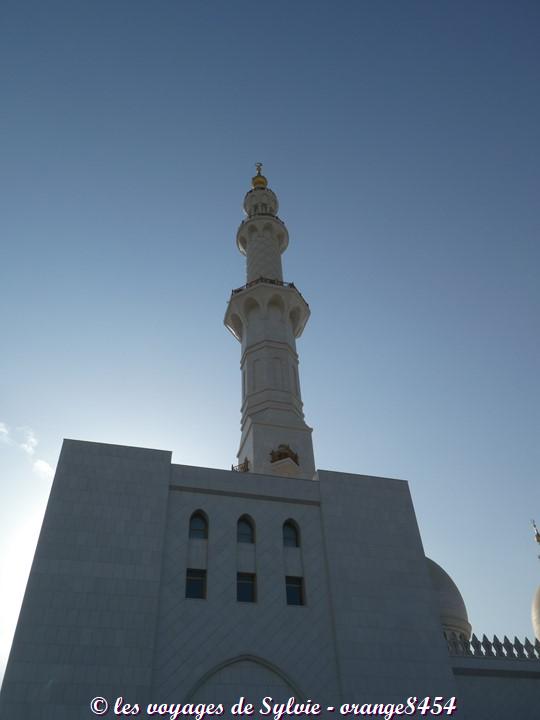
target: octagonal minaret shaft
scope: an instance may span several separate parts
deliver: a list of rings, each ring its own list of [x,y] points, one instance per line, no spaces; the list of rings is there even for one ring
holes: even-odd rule
[[[262,165],[257,163],[257,174],[252,180],[252,188],[245,196],[244,209],[247,216],[239,227],[236,240],[238,248],[247,260],[247,284],[231,293],[224,324],[241,343],[242,402],[241,439],[237,456],[240,465],[251,472],[309,478],[314,478],[315,468],[311,432],[304,419],[300,392],[296,338],[301,335],[310,313],[308,305],[293,284],[283,282],[281,257],[289,242],[287,228],[277,215],[278,201],[261,172]]]

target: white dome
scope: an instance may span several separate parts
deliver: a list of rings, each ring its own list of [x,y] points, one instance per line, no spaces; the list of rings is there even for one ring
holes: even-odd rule
[[[536,591],[535,595],[533,599],[532,607],[531,611],[532,623],[535,636],[540,642],[540,585]]]
[[[445,571],[442,567],[430,559],[426,558],[433,587],[437,596],[439,611],[442,627],[445,632],[453,632],[469,640],[471,636],[471,626],[468,620],[468,615],[464,601],[458,588],[452,579]],[[538,597],[540,603],[540,593],[536,593]]]

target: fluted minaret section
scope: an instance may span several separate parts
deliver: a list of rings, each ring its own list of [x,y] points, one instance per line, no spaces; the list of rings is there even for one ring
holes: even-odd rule
[[[247,193],[244,202],[244,210],[247,216],[240,226],[237,235],[237,244],[240,251],[247,257],[247,279],[248,283],[261,277],[283,281],[281,256],[288,244],[288,233],[284,223],[277,217],[278,203],[277,197],[270,188],[255,185],[253,189]],[[255,177],[264,177],[260,175]]]
[[[277,215],[278,201],[273,191],[269,189],[258,167],[258,174],[252,179],[253,189],[246,194],[244,201],[245,220],[241,223],[237,235],[237,247],[246,256],[247,276],[246,285],[232,292],[224,322],[241,344],[242,400],[241,442],[237,456],[240,465],[252,472],[312,478],[315,471],[311,432],[304,419],[299,380],[296,338],[300,336],[309,316],[309,307],[293,284],[283,282],[281,256],[288,245],[288,233],[284,223]]]

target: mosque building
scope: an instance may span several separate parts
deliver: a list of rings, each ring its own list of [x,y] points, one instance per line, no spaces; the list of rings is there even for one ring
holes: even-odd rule
[[[344,717],[376,703],[393,704],[395,716],[454,715],[468,720],[531,719],[539,717],[540,679],[540,642],[473,636],[462,595],[449,575],[424,553],[408,484],[402,480],[316,469],[311,430],[304,417],[296,343],[309,321],[310,307],[295,284],[283,279],[282,256],[290,242],[287,227],[278,215],[278,200],[259,166],[244,200],[245,217],[236,234],[237,249],[246,257],[246,283],[231,292],[224,323],[241,345],[241,435],[236,465],[229,471],[171,463],[172,452],[75,440],[64,440],[11,651],[0,698],[0,720],[70,720],[117,715],[126,704],[137,705],[145,718],[148,703],[213,704],[227,718],[240,698],[254,706],[254,717],[265,716],[267,703],[318,703],[321,717]],[[540,639],[540,589],[533,607],[536,637]]]

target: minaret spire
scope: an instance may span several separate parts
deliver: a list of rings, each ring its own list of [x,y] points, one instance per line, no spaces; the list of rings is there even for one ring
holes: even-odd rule
[[[241,440],[237,457],[242,468],[253,472],[313,479],[315,467],[310,427],[305,423],[300,392],[296,338],[301,335],[310,313],[308,305],[294,285],[283,281],[281,256],[288,246],[289,238],[286,226],[278,216],[278,201],[262,171],[262,163],[256,163],[257,174],[252,178],[252,189],[247,192],[243,205],[246,216],[238,230],[236,240],[239,251],[246,256],[246,284],[232,292],[225,317],[225,325],[241,343],[242,401]]]

